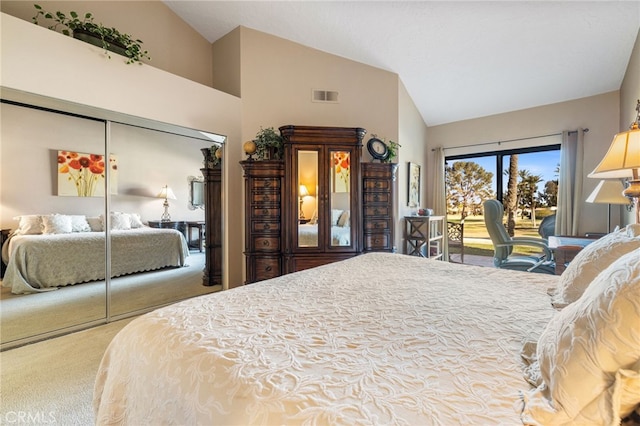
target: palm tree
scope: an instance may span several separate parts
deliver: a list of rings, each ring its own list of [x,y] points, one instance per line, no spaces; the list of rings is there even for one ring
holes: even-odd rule
[[[508,187],[505,199],[505,203],[507,214],[507,230],[510,236],[515,236],[515,215],[518,203],[517,189],[518,189],[517,179],[518,167],[518,155],[513,153],[510,157],[510,161],[508,173]]]

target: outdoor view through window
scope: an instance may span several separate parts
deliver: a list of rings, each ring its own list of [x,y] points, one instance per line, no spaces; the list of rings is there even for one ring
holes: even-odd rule
[[[511,236],[525,236],[540,237],[538,229],[542,220],[547,216],[554,215],[557,207],[558,182],[560,159],[560,145],[468,155],[446,157],[445,171],[447,206],[447,221],[457,223],[464,221],[464,254],[493,257],[493,247],[484,223],[483,202],[488,199],[497,199],[502,202],[505,210],[504,223]],[[452,247],[450,253],[456,254],[461,249]],[[528,253],[537,252],[534,247]]]

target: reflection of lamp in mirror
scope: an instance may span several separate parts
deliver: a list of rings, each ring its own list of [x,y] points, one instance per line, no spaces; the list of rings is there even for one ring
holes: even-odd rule
[[[627,205],[631,202],[629,199],[622,195],[623,185],[619,180],[601,180],[600,182],[586,200],[586,202],[593,203],[608,204],[608,210],[607,233],[610,233],[611,225],[611,204],[622,205]]]
[[[163,202],[164,212],[161,218],[161,222],[167,222],[171,220],[169,212],[168,213],[169,205],[168,199],[177,199],[171,188],[165,185],[157,196],[157,198],[164,198],[164,204]]]
[[[302,206],[303,206],[303,197],[310,195],[305,185],[300,185],[299,188],[299,218],[300,220],[304,220],[305,218]]]
[[[588,177],[604,179],[629,178],[629,184],[623,192],[623,195],[632,199],[635,207],[635,224],[640,223],[640,208],[639,204],[640,196],[640,130],[639,126],[640,116],[640,100],[638,100],[636,109],[637,115],[635,122],[631,125],[629,130],[616,134],[605,156],[592,173]]]

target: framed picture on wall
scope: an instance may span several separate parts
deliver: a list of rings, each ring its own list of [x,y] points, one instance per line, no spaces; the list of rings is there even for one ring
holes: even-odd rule
[[[420,204],[420,177],[421,169],[420,165],[410,162],[408,164],[408,199],[407,197],[409,207],[418,207]]]
[[[72,151],[58,150],[57,158],[58,196],[97,197],[104,197],[105,178],[106,174],[105,170],[106,166],[110,168],[110,178],[111,194],[117,194],[117,158],[112,154],[107,162],[102,154],[83,153]]]

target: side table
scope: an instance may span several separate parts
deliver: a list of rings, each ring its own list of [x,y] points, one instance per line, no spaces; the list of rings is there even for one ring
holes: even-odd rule
[[[549,249],[554,253],[555,267],[555,274],[560,275],[562,274],[571,260],[587,245],[599,238],[598,236],[586,237],[560,236],[549,236],[548,241]]]
[[[187,233],[187,237],[188,245],[190,248],[194,247],[192,236],[192,230],[195,229],[197,230],[197,246],[196,246],[201,253],[203,250],[203,246],[205,234],[205,227],[206,221],[186,221]]]
[[[444,222],[444,216],[405,216],[405,229],[404,233],[405,245],[405,254],[429,258],[434,258],[439,260],[443,260]]]

